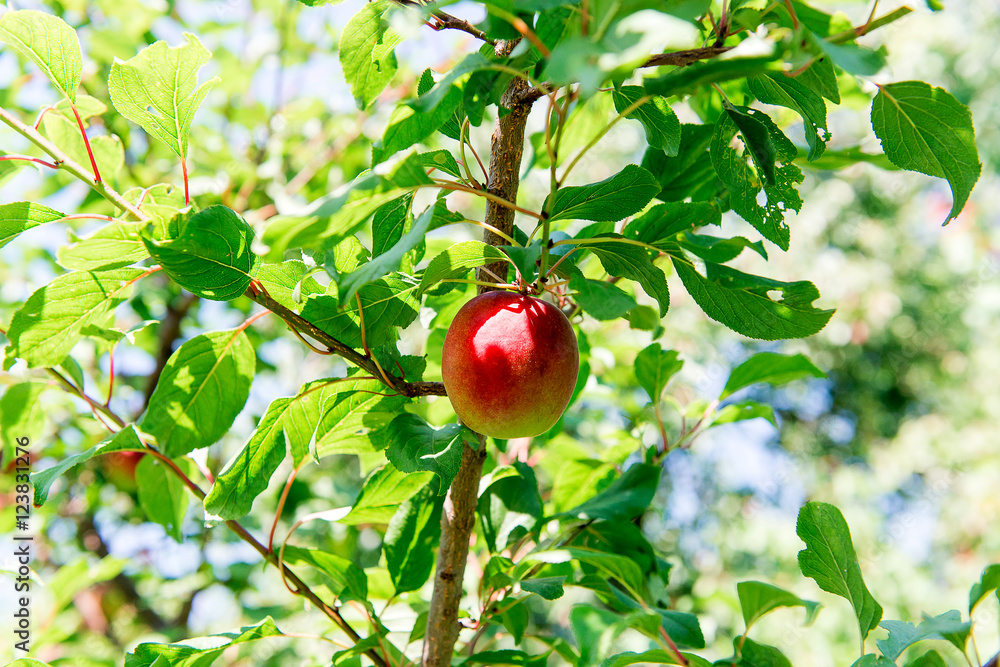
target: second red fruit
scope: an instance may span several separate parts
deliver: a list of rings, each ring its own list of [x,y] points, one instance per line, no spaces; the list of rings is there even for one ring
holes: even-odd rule
[[[506,439],[539,435],[553,426],[565,410],[575,388],[579,367],[577,339],[567,318],[557,307],[538,299],[506,291],[491,291],[473,298],[459,311],[447,332],[442,355],[442,377],[450,400],[460,420],[472,430],[496,438]]]

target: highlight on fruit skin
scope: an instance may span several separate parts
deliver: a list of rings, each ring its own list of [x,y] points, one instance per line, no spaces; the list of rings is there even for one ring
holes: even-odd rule
[[[550,429],[564,412],[573,394],[579,370],[579,355],[577,339],[569,320],[558,308],[537,298],[507,291],[490,291],[473,298],[460,309],[447,331],[442,354],[442,377],[448,396],[457,415],[466,426],[480,434],[503,439],[536,436]]]

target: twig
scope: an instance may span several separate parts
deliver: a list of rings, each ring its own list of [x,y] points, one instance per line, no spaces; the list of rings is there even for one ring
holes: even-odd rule
[[[253,548],[268,562],[279,569],[284,580],[291,582],[295,587],[293,593],[306,598],[316,606],[356,643],[362,640],[361,636],[355,631],[337,609],[330,607],[321,599],[292,571],[278,560],[275,554],[265,547],[238,522],[234,520],[229,520],[224,523]],[[178,477],[198,500],[204,501],[206,493],[178,467],[175,461],[147,443],[140,435],[140,440],[145,447],[144,452],[154,457],[165,465],[172,473]],[[100,404],[70,382],[55,369],[49,367],[47,371],[57,379],[71,393],[81,398],[98,411],[105,415],[121,429],[126,427],[124,420],[106,406]],[[390,667],[374,650],[370,649],[364,653],[379,667]]]
[[[37,146],[54,159],[55,163],[60,169],[64,169],[93,188],[98,193],[121,210],[129,212],[140,221],[148,221],[149,217],[111,188],[102,181],[96,180],[86,169],[70,158],[66,154],[33,128],[27,125],[4,108],[0,107],[0,121],[7,125]]]
[[[252,285],[244,294],[257,303],[277,315],[294,329],[306,334],[327,347],[331,351],[377,378],[381,375],[378,368],[371,359],[358,352],[324,331],[314,324],[276,301],[265,292],[255,289]],[[446,394],[443,384],[439,382],[407,382],[389,375],[392,385],[388,385],[401,395],[412,397],[435,395],[442,396]]]
[[[465,32],[491,45],[495,46],[497,42],[489,37],[483,32],[464,19],[460,19],[456,17],[441,11],[435,11],[430,14],[437,21],[437,25],[429,24],[434,30],[452,29]],[[423,5],[415,0],[396,0],[399,5],[421,9]]]
[[[670,66],[686,66],[702,60],[710,59],[718,56],[734,48],[733,46],[726,46],[714,45],[707,47],[663,53],[652,56],[645,61],[640,67]]]
[[[102,181],[93,151],[90,144],[82,119],[74,104],[70,101],[70,107],[76,119],[92,168],[95,182],[99,185]]]
[[[27,161],[36,163],[54,169],[59,169],[60,165],[56,163],[49,162],[39,158],[29,156],[17,155],[4,155],[0,157],[0,161]]]

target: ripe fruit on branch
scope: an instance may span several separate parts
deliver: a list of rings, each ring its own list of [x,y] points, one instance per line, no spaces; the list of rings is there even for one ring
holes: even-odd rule
[[[566,408],[576,384],[579,367],[579,357],[577,339],[567,318],[558,308],[539,299],[506,291],[491,291],[475,297],[462,307],[448,329],[442,353],[442,376],[447,393],[457,415],[470,429],[488,436],[506,439],[539,435],[553,426]]]

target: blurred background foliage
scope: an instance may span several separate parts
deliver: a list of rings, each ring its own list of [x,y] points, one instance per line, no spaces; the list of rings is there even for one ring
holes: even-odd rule
[[[801,611],[781,610],[757,629],[759,640],[780,647],[796,665],[850,664],[856,652],[850,609],[803,578],[796,568],[795,512],[807,499],[834,502],[847,516],[868,584],[891,618],[918,621],[921,613],[966,608],[966,590],[1000,551],[997,436],[1000,411],[1000,196],[998,192],[1000,89],[999,13],[993,0],[952,0],[943,14],[916,5],[914,14],[863,41],[890,47],[888,80],[918,78],[946,88],[973,111],[984,172],[962,216],[942,229],[951,199],[945,182],[861,164],[834,175],[805,164],[804,209],[793,220],[792,248],[785,255],[773,248],[768,274],[779,280],[809,279],[821,289],[820,307],[838,308],[828,328],[810,339],[782,344],[753,343],[708,320],[679,288],[658,342],[680,352],[686,366],[667,390],[680,408],[717,396],[731,368],[759,349],[805,353],[830,376],[775,390],[745,390],[730,400],[753,398],[776,406],[779,429],[760,419],[718,428],[668,456],[661,490],[641,526],[672,567],[664,592],[681,609],[699,614],[711,655],[729,656],[729,638],[743,630],[734,584],[749,577],[771,582],[826,605],[813,627],[802,627]],[[160,38],[177,45],[185,31],[195,32],[214,55],[203,76],[221,77],[194,122],[190,156],[192,193],[201,207],[220,202],[240,211],[252,224],[326,194],[368,167],[371,142],[380,136],[393,102],[406,96],[423,68],[448,66],[475,45],[464,35],[399,24],[397,30],[413,35],[397,49],[400,71],[373,110],[359,114],[341,74],[336,49],[339,31],[363,3],[357,0],[312,9],[288,0],[162,1],[70,0],[16,5],[57,12],[79,30],[85,56],[85,92],[104,100],[109,65]],[[142,517],[126,460],[103,457],[69,474],[31,521],[40,540],[35,566],[45,586],[35,600],[37,655],[57,664],[109,665],[140,641],[227,631],[272,614],[283,630],[322,635],[327,625],[290,598],[276,575],[263,570],[255,553],[224,530],[207,530],[193,504],[179,544]],[[529,452],[547,499],[566,460],[588,455],[616,464],[659,435],[631,371],[635,354],[652,340],[650,332],[586,320],[582,325],[594,377],[565,421],[566,433]],[[129,318],[165,320],[116,350],[116,406],[122,414],[140,414],[168,350],[159,350],[164,327],[183,320],[178,340],[240,323],[251,310],[247,299],[225,304],[193,300],[160,275],[129,304]],[[344,372],[344,363],[312,355],[271,318],[248,330],[262,360],[249,402],[228,437],[205,453],[207,467],[216,471],[237,451],[272,398],[293,393],[305,380]],[[0,251],[0,300],[6,312],[58,272],[54,248],[92,228],[85,222],[30,231]],[[305,468],[291,486],[283,526],[307,513],[350,503],[358,492],[364,463],[353,457],[333,457]],[[90,121],[122,138],[121,163],[104,173],[120,190],[157,181],[180,183],[179,166],[166,149],[110,111]],[[0,162],[0,202],[35,199],[63,211],[104,210],[104,201],[71,177]],[[39,468],[102,437],[86,409],[58,392],[45,392],[39,407],[46,415],[45,431],[35,444]],[[368,566],[372,591],[391,590],[379,562],[379,533],[315,521],[300,528],[298,538]],[[56,98],[43,77],[6,49],[0,52],[0,103],[29,117]],[[638,123],[620,123],[591,153],[580,173],[597,180],[615,171],[610,165],[641,161]],[[306,639],[269,641],[227,664],[327,664],[331,644]],[[401,349],[429,355],[428,377],[436,377],[436,349],[462,292],[439,297],[437,319],[423,317],[404,334]],[[831,110],[832,149],[860,144],[877,153],[861,92]],[[106,393],[107,351],[86,342],[76,352],[92,394]],[[246,523],[263,535],[288,471],[284,463]],[[983,659],[997,651],[997,608],[984,603],[974,616]],[[532,622],[562,634],[574,593],[546,609],[534,607]],[[815,2],[863,21],[870,2]],[[548,176],[536,172],[526,179],[521,197],[541,199]],[[0,496],[0,532],[9,536],[14,521],[10,500]],[[451,418],[446,401],[430,401],[423,410],[432,422]],[[490,121],[471,132],[481,154],[488,152]],[[757,239],[751,227],[728,213],[723,225]],[[403,609],[386,624],[404,631],[414,618]],[[764,261],[745,252],[736,265],[753,273]],[[8,153],[25,148],[6,130],[0,136]],[[673,435],[681,429],[681,411],[667,412]],[[682,121],[696,111],[679,105]]]

